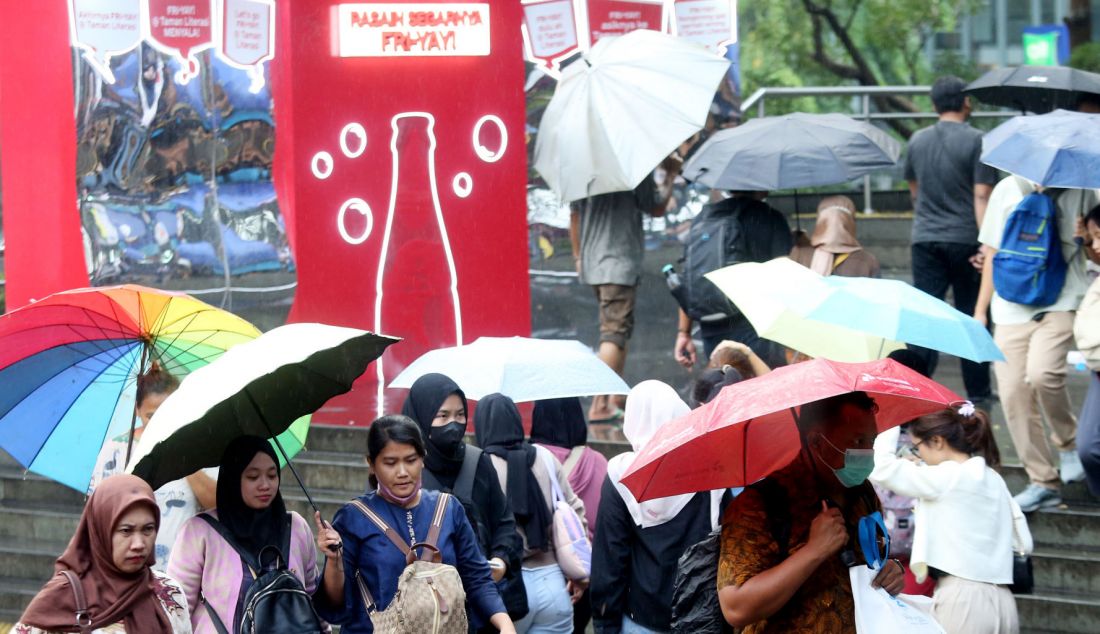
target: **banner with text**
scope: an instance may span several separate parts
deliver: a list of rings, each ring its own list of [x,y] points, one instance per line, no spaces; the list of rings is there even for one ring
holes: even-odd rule
[[[665,30],[666,18],[664,0],[587,0],[587,17],[589,45],[593,45],[603,37],[611,35],[621,35],[635,30],[644,29],[659,31]]]
[[[579,50],[579,42],[575,8],[572,0],[529,0],[523,3],[524,14],[522,29],[527,58],[539,66],[541,70],[556,76],[562,60]]]
[[[374,4],[341,4],[338,8],[338,44],[340,57],[461,56],[485,56],[490,54],[490,13],[488,3],[378,3]]]

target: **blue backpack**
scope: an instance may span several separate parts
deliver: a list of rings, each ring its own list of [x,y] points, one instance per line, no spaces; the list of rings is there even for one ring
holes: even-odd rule
[[[1045,193],[1034,192],[1027,195],[1010,215],[1006,224],[1000,248],[994,257],[993,279],[995,290],[1002,298],[1015,303],[1032,306],[1049,306],[1057,300],[1066,279],[1067,269],[1059,234],[1058,215],[1055,199]]]

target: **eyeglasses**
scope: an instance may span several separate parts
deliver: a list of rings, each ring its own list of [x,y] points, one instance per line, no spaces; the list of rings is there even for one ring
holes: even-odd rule
[[[918,441],[912,443],[911,449],[913,454],[919,456],[920,454],[919,450],[919,446],[925,442],[923,438],[922,440]]]

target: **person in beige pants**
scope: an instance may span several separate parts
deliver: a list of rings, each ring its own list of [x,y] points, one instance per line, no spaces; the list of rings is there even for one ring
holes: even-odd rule
[[[1052,190],[1058,211],[1058,231],[1068,269],[1064,285],[1055,303],[1044,307],[1027,306],[1008,301],[995,292],[993,285],[993,256],[1000,247],[1006,223],[1018,204],[1028,194],[1041,188],[1018,176],[1009,176],[997,184],[992,193],[979,235],[985,254],[981,288],[974,316],[984,324],[990,307],[995,328],[994,337],[1006,360],[994,363],[994,372],[1010,435],[1030,480],[1028,487],[1014,498],[1024,512],[1061,504],[1060,483],[1083,479],[1084,474],[1076,449],[1076,421],[1066,387],[1066,355],[1073,343],[1074,316],[1088,286],[1084,257],[1074,240],[1078,222],[1097,202],[1096,193],[1090,190]],[[1050,440],[1059,451],[1061,470],[1056,467],[1044,428],[1044,418],[1050,429]]]

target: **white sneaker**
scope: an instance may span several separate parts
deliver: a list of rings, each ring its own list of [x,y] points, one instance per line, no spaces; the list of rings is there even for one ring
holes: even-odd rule
[[[1029,483],[1025,490],[1013,497],[1023,512],[1028,513],[1038,510],[1040,508],[1052,507],[1061,504],[1062,500],[1058,491],[1044,487],[1034,483]]]
[[[1085,480],[1085,475],[1082,463],[1076,450],[1069,451],[1060,451],[1061,464],[1060,473],[1062,482],[1067,484],[1074,482]]]

